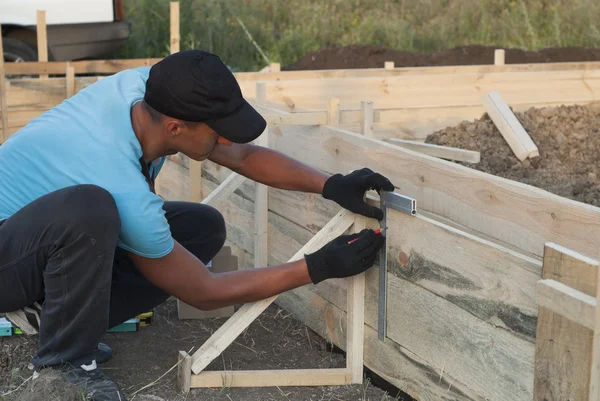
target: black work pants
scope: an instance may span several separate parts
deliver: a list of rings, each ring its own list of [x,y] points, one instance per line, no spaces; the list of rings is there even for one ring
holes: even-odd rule
[[[35,368],[70,363],[76,366],[89,363],[102,335],[109,329],[164,302],[170,295],[145,279],[127,256],[127,252],[117,246],[120,227],[120,219],[114,199],[105,189],[91,185],[80,185],[62,189],[39,198],[26,206],[0,224],[0,312],[10,312],[43,299],[39,338],[39,347],[32,361]],[[195,203],[180,202],[165,202],[164,207],[173,238],[206,264],[211,260],[223,246],[226,236],[224,219],[215,208]]]

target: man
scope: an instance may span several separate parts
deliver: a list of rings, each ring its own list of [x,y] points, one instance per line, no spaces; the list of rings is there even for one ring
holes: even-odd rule
[[[150,68],[131,69],[100,80],[36,119],[0,146],[0,310],[25,330],[39,334],[39,347],[32,361],[35,378],[41,370],[50,368],[64,371],[68,380],[96,400],[126,400],[113,381],[99,371],[97,364],[110,359],[111,349],[98,341],[108,329],[158,305],[172,295],[202,310],[260,300],[300,286],[334,277],[349,277],[370,268],[384,239],[371,230],[340,237],[301,260],[276,266],[213,275],[205,266],[223,246],[226,236],[224,220],[217,210],[197,203],[163,201],[154,191],[154,181],[166,156],[180,152],[195,160],[211,160],[256,181],[281,189],[318,193],[352,211],[381,220],[381,211],[366,204],[363,199],[367,189],[394,190],[393,185],[384,177],[365,168],[348,175],[327,175],[277,152],[249,144],[264,131],[267,122],[244,100],[235,78],[218,57],[207,52],[190,50],[171,55]]]

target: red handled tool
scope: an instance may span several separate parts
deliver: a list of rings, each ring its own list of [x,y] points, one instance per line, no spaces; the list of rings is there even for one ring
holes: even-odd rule
[[[375,234],[379,235],[382,234],[382,230],[386,230],[388,228],[386,227],[382,229],[381,228],[376,230],[375,229]],[[350,244],[358,240],[358,238],[356,238],[354,239],[349,241],[348,244]]]

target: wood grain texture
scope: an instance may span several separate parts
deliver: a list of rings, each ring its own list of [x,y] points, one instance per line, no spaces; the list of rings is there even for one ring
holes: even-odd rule
[[[368,137],[373,137],[373,129],[374,119],[373,102],[369,100],[361,101],[361,120],[360,133]]]
[[[328,126],[314,127],[274,127],[271,147],[330,173],[344,172],[363,167],[368,167],[388,177],[399,192],[416,199],[420,209],[432,212],[474,230],[539,256],[543,254],[543,244],[547,241],[558,242],[575,250],[593,256],[600,254],[596,239],[600,237],[600,208],[567,199],[537,188],[474,170],[460,165],[424,155],[348,131]]]
[[[535,339],[537,308],[535,297],[536,284],[541,275],[541,263],[492,243],[422,216],[411,216],[395,211],[390,211],[388,218],[388,274],[410,281],[447,300],[491,325],[503,328],[533,343]]]
[[[327,119],[327,125],[337,126],[336,127],[340,125],[340,110],[339,105],[340,103],[339,98],[330,98],[328,102]]]
[[[265,387],[288,386],[341,386],[350,384],[351,380],[351,376],[346,369],[288,369],[286,370],[265,370],[243,371],[205,371],[197,375],[193,375],[191,379],[191,387],[195,388],[214,387],[218,388],[241,387]]]
[[[69,65],[66,70],[66,98],[69,98],[75,95],[76,93],[75,70],[74,67],[73,67]]]
[[[269,189],[265,184],[255,183],[254,214],[255,218],[254,231],[254,267],[257,268],[268,266],[268,229]],[[269,144],[269,132],[268,127],[255,142],[259,146],[268,148]]]
[[[37,47],[38,61],[43,62],[48,62],[48,46],[47,37],[46,14],[46,10],[37,10],[36,15],[36,23]],[[40,78],[46,79],[48,78],[48,74],[40,74]]]
[[[545,308],[539,307],[536,343],[534,401],[587,400],[590,381],[590,372],[593,338],[593,331]],[[598,271],[598,262],[558,245],[548,243],[545,247],[542,278],[555,280],[592,297],[596,296],[596,290]]]

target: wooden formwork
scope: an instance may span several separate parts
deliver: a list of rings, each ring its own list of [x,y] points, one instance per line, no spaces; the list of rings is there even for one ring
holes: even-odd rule
[[[485,113],[480,98],[493,90],[499,92],[514,109],[592,102],[600,95],[600,63],[561,63],[553,64],[379,69],[235,74],[243,90],[268,122],[268,146],[332,174],[367,167],[388,176],[400,193],[416,198],[420,210],[416,217],[389,211],[387,236],[388,272],[388,331],[384,342],[377,338],[378,268],[371,269],[365,274],[364,365],[418,400],[541,400],[586,399],[597,392],[597,349],[594,345],[590,305],[596,292],[597,262],[600,257],[600,209],[526,185],[484,173],[408,149],[396,140],[422,139],[435,130]],[[320,196],[261,187],[212,162],[191,162],[186,156],[170,155],[160,174],[159,192],[166,198],[210,202],[222,212],[227,222],[229,244],[244,268],[285,263],[302,249],[340,211],[338,206]],[[45,110],[61,102],[67,96],[95,82],[99,77],[74,77],[78,72],[113,74],[122,69],[155,63],[158,59],[72,64],[69,78],[18,78],[7,81],[8,135]],[[347,350],[347,280],[330,280],[283,293],[274,301],[338,347]],[[22,70],[5,66],[7,74],[67,74],[67,65],[58,63],[24,64]],[[575,263],[554,263],[577,254],[587,270],[571,280],[560,281],[576,270]],[[558,296],[576,305],[565,311],[554,304]],[[552,279],[589,296],[583,296],[544,280]],[[346,382],[348,371],[340,372],[333,379]],[[182,354],[182,365],[191,368],[192,363]],[[551,349],[555,336],[564,345]],[[559,316],[568,315],[569,323],[564,323]],[[582,361],[564,355],[581,355]],[[558,249],[565,257],[551,253]],[[365,222],[375,228],[376,221]]]

